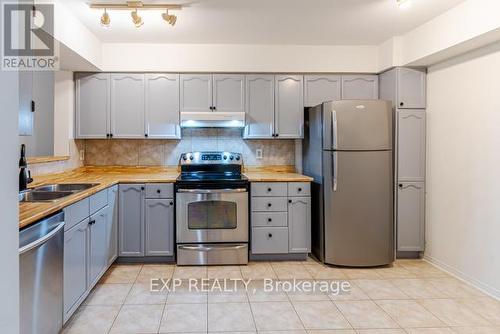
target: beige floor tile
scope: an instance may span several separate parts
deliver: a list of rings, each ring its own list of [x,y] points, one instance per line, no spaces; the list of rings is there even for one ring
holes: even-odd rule
[[[241,271],[239,266],[210,266],[207,271],[207,275],[209,279],[242,279]]]
[[[203,266],[189,267],[182,266],[182,267],[177,266],[174,271],[173,278],[184,279],[198,279],[207,278],[207,267]]]
[[[356,331],[354,330],[348,329],[350,330],[309,330],[308,329],[307,334],[356,334]]]
[[[450,328],[412,328],[408,329],[405,329],[408,334],[454,334],[454,331]]]
[[[390,279],[411,278],[417,278],[417,275],[411,272],[403,267],[398,266],[395,266],[391,267],[375,269],[375,270],[379,276],[380,275],[383,279]]]
[[[492,325],[500,326],[500,302],[493,299],[489,297],[482,297],[480,298],[460,299],[459,302],[482,316],[484,318],[488,320]]]
[[[441,270],[429,263],[424,261],[409,261],[401,263],[403,267],[409,271],[413,274],[420,278],[429,278],[450,277],[447,273]]]
[[[280,330],[284,331],[300,329],[304,329],[291,303],[287,302],[266,302],[262,303],[251,303],[251,307],[257,329],[259,332],[263,330]]]
[[[125,304],[164,304],[167,299],[168,291],[166,290],[157,291],[151,290],[151,285],[147,283],[135,283],[127,296],[125,300]]]
[[[357,330],[356,332],[359,334],[406,334],[406,332],[402,329],[365,329],[363,330]]]
[[[288,330],[286,331],[258,331],[258,334],[285,334],[283,333],[290,334],[305,334],[309,333],[304,330]]]
[[[96,285],[84,303],[87,305],[121,305],[124,301],[128,294],[133,284],[124,284],[118,283],[116,284],[100,284]]]
[[[382,279],[382,277],[377,273],[375,269],[366,269],[350,268],[348,269],[341,269],[342,273],[349,279]]]
[[[412,299],[442,298],[446,298],[448,296],[446,294],[438,289],[428,281],[424,279],[397,279],[395,280],[390,280],[391,282]]]
[[[167,279],[172,278],[175,267],[174,265],[144,265],[139,274],[137,278],[137,282],[142,283],[150,283],[152,279],[154,280],[163,279]]]
[[[207,330],[207,304],[183,304],[169,305],[167,304],[165,308],[160,328],[160,332],[170,333],[175,332],[198,332]]]
[[[435,278],[431,279],[428,279],[429,283],[445,294],[450,298],[456,298],[481,297],[485,296],[482,292],[454,278]]]
[[[450,299],[426,299],[417,301],[442,321],[449,326],[489,326],[488,322],[478,314],[458,302],[458,301]]]
[[[500,334],[500,327],[456,327],[452,329],[457,333],[460,334]]]
[[[400,326],[404,328],[427,327],[445,327],[446,325],[429,312],[422,306],[415,301],[411,300],[380,300],[375,302],[397,322]]]
[[[342,313],[353,327],[357,329],[370,329],[399,328],[399,326],[378,306],[372,301],[336,301],[335,303]]]
[[[251,262],[246,266],[241,266],[240,269],[243,278],[246,279],[260,280],[267,279],[276,279],[277,277],[275,273],[272,268],[271,264],[267,262]]]
[[[62,332],[64,334],[103,334],[108,333],[119,311],[121,306],[115,305],[117,306],[81,306],[73,316]]]
[[[338,281],[336,282],[341,284],[344,282],[348,282],[349,284],[349,290],[345,291],[341,289],[337,289],[337,291],[329,294],[330,299],[335,300],[333,301],[362,300],[370,300],[369,296],[365,293],[363,291],[354,281]]]
[[[282,282],[288,282],[292,288],[286,292],[290,301],[330,301],[330,299],[327,292],[321,291],[320,287],[316,281],[312,280],[296,280],[295,283],[299,283],[297,290],[294,287],[294,280],[288,281],[286,280]]]
[[[293,305],[303,324],[306,329],[349,329],[351,327],[347,321],[337,308],[332,301],[321,301],[317,302],[293,302]]]
[[[222,304],[208,304],[208,331],[224,331],[228,332],[241,331],[255,331],[255,326],[249,303],[226,303]]]
[[[142,265],[123,265],[113,265],[105,274],[101,280],[101,283],[134,283],[138,275],[142,268]]]
[[[300,264],[274,264],[273,262],[272,267],[277,276],[279,280],[298,279],[313,279],[312,275],[307,271],[304,265]]]
[[[208,292],[208,303],[248,303],[247,291],[244,284],[240,281],[230,281],[226,283],[226,287],[223,287],[224,281],[220,281],[222,291],[218,288]]]
[[[272,285],[272,289],[265,286],[265,281],[261,280],[251,281],[247,291],[247,295],[250,302],[270,302],[289,301],[288,295],[281,289],[274,289],[275,285]],[[277,280],[273,280],[272,283],[277,283]]]
[[[164,305],[124,305],[121,309],[110,331],[111,334],[118,333],[116,334],[132,333],[154,333],[158,331],[163,310]]]
[[[409,297],[393,284],[389,281],[385,280],[357,280],[353,282],[362,289],[370,298],[375,299],[408,299]]]
[[[192,304],[207,303],[208,297],[206,292],[187,291],[187,290],[183,291],[177,290],[169,293],[167,297],[167,304]]]
[[[305,267],[307,271],[311,274],[314,279],[325,279],[329,280],[336,279],[347,279],[346,275],[341,271],[341,269],[336,268],[328,266],[316,265],[310,265],[306,264]]]

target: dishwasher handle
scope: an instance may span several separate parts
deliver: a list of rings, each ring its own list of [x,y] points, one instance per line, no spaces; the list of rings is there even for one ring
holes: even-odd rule
[[[42,237],[23,247],[19,248],[19,255],[20,255],[40,246],[47,242],[50,239],[56,234],[64,227],[65,223],[66,222],[61,222],[52,230],[48,233]]]

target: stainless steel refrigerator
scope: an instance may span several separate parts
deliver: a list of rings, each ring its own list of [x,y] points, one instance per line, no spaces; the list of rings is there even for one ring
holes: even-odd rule
[[[367,101],[348,100],[325,103],[305,110],[305,138],[303,142],[303,169],[305,174],[314,178],[312,186],[312,251],[323,262],[336,265],[360,267],[385,265],[394,261],[393,186],[393,114],[390,102],[377,100]]]

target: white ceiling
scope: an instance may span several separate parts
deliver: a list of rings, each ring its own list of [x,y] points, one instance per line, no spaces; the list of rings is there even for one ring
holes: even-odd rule
[[[393,36],[402,34],[435,17],[464,0],[413,0],[410,9],[399,9],[395,0],[203,0],[143,1],[149,3],[180,3],[189,6],[177,12],[178,20],[175,27],[168,26],[160,17],[160,11],[139,11],[145,23],[140,29],[134,28],[128,11],[108,11],[111,17],[111,26],[107,29],[101,27],[99,22],[102,11],[88,8],[88,0],[66,0],[65,2],[79,19],[103,42],[162,43],[276,44],[317,45],[377,45]],[[125,2],[125,0],[96,0],[93,2]]]

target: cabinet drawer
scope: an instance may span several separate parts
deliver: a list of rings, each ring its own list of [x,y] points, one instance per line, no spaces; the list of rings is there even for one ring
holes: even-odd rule
[[[95,194],[90,197],[90,216],[104,207],[108,204],[107,192],[107,188]]]
[[[255,212],[263,211],[264,212],[287,212],[287,197],[257,197],[252,199],[251,205],[252,207],[252,211]]]
[[[281,182],[260,182],[258,183],[251,183],[251,194],[254,198],[254,196],[270,196],[274,197],[275,196],[287,196],[287,183]]]
[[[290,182],[292,183],[288,183],[288,196],[293,197],[299,197],[310,196],[310,183],[306,182]]]
[[[173,190],[173,184],[169,183],[158,183],[156,184],[146,184],[146,198],[157,199],[169,199],[174,197]]]
[[[65,221],[65,225],[64,230],[67,231],[80,222],[85,219],[89,217],[90,207],[90,202],[89,198],[86,198],[65,208],[64,209]]]
[[[287,221],[288,217],[287,212],[253,212],[251,219],[252,219],[251,224],[252,227],[285,227],[288,225]]]
[[[251,247],[252,251],[252,254],[283,254],[288,253],[288,228],[284,227],[256,227],[252,229],[252,243]]]

